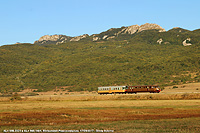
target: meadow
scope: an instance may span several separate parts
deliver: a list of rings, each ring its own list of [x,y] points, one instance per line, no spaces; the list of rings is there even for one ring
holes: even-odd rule
[[[94,131],[98,130],[102,131],[104,130],[108,131],[121,132],[199,132],[200,130],[200,98],[183,99],[175,100],[148,100],[132,99],[129,97],[139,96],[143,97],[146,96],[150,97],[150,94],[124,95],[115,95],[93,96],[86,96],[83,94],[80,96],[71,96],[69,99],[60,97],[53,97],[50,99],[41,98],[41,96],[29,98],[29,99],[18,101],[10,101],[2,100],[0,103],[1,108],[0,111],[0,130],[18,129],[29,130],[31,129],[36,130],[77,130],[79,131],[84,129]],[[158,97],[158,95],[151,94],[152,97]],[[165,95],[171,95],[172,98],[172,94],[162,94]],[[125,96],[130,98],[124,98]],[[177,96],[180,94],[176,94]]]

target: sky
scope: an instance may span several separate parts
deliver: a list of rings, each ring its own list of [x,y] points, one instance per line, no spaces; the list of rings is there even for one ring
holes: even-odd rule
[[[87,34],[91,35],[100,33],[107,30],[111,28],[119,28],[123,26],[140,25],[147,23],[154,23],[159,25],[166,30],[172,29],[174,27],[179,27],[190,30],[200,29],[200,0],[0,0],[0,46],[8,44],[15,44],[16,42],[25,43],[33,43],[37,40],[42,36],[47,35],[61,34],[69,36],[78,36],[83,34]]]

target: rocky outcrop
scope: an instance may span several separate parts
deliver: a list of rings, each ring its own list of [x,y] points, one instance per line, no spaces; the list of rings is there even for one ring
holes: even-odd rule
[[[163,40],[161,37],[158,41],[157,39],[157,43],[160,44],[164,41]]]
[[[70,39],[73,38],[68,36],[62,35],[44,35],[46,36],[41,36],[43,37],[39,38],[39,40],[35,41],[34,44],[44,45],[45,44],[57,44],[66,42]]]
[[[147,23],[145,24],[140,26],[138,25],[134,25],[126,27],[116,28],[112,28],[106,31],[99,34],[97,34],[93,35],[93,41],[106,40],[112,39],[124,34],[130,34],[130,35],[141,32],[147,30],[158,30],[158,32],[163,32],[166,30],[164,29],[160,26],[156,24],[153,24]]]
[[[93,41],[95,41],[99,40],[99,37],[93,37]]]
[[[137,32],[140,26],[138,25],[133,25],[131,26],[127,27],[124,29],[124,33],[122,30],[123,33],[133,34]]]
[[[159,32],[165,32],[165,29],[164,29],[160,26],[156,24],[153,24],[147,23],[145,24],[140,26],[138,30],[138,32],[140,32],[146,30],[153,30],[151,29],[159,30]]]
[[[112,28],[106,31],[99,34],[95,34],[91,36],[91,41],[95,41],[106,40],[112,39],[124,34],[130,34],[130,35],[141,32],[147,30],[152,30],[154,29],[159,31],[160,32],[164,32],[165,30],[160,26],[156,24],[153,24],[147,23],[145,24],[140,26],[138,25],[134,25],[126,27],[116,28]],[[70,41],[79,41],[84,38],[90,37],[88,34],[84,34],[84,35],[73,37],[68,36],[64,35],[47,35],[43,36],[38,40],[33,43],[35,44],[43,45],[50,44],[56,44],[56,45]]]
[[[74,37],[69,41],[78,41],[84,38],[89,37],[89,35],[88,34],[84,34],[84,35]]]
[[[134,25],[126,27],[119,32],[118,33],[118,34],[122,33],[123,34],[127,33],[128,34],[132,34],[146,30],[153,30],[154,29],[160,31],[158,32],[163,32],[166,30],[164,29],[160,26],[156,24],[153,24],[147,23],[145,24],[140,26],[138,25]]]
[[[102,39],[106,39],[108,36],[109,35],[105,35]]]
[[[106,39],[108,40],[114,38],[115,38],[115,36],[111,36]]]
[[[78,41],[89,36],[88,34],[84,34],[84,35],[73,37],[62,35],[48,35],[42,36],[39,40],[34,42],[34,44],[44,45],[47,44],[56,44],[56,45],[64,43],[70,41]]]
[[[183,46],[188,46],[193,45],[191,43],[187,43],[187,41],[191,41],[190,37],[189,39],[188,37],[187,39],[183,41]]]

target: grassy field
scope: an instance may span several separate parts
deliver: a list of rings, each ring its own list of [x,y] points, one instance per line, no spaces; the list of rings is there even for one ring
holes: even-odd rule
[[[199,121],[200,123],[200,100],[110,100],[76,101],[65,100],[61,101],[26,101],[4,102],[0,103],[1,107],[0,112],[0,127],[1,131],[11,129],[46,129],[50,130],[54,129],[73,130],[82,130],[80,129],[94,130],[98,129],[105,130],[113,130],[116,132],[184,132],[198,132],[200,129]]]

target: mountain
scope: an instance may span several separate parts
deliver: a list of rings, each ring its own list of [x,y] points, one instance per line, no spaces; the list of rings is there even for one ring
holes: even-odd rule
[[[158,32],[164,32],[165,30],[160,26],[156,24],[151,24],[147,23],[145,24],[140,26],[138,25],[134,25],[126,27],[116,28],[112,28],[106,31],[99,34],[95,34],[90,36],[87,34],[82,35],[74,37],[70,37],[65,35],[53,35],[49,36],[49,35],[42,36],[39,40],[34,42],[34,44],[44,45],[49,44],[54,44],[59,45],[57,44],[65,43],[71,41],[79,41],[86,38],[90,38],[88,40],[94,41],[107,40],[112,39],[121,35],[126,34],[130,34],[130,35],[141,32],[147,30],[158,30]]]
[[[64,35],[47,35],[42,37],[33,44],[23,44],[5,45],[0,47],[0,94],[8,94],[26,89],[36,89],[39,91],[46,91],[65,86],[69,91],[78,91],[87,90],[92,91],[96,90],[98,86],[117,85],[138,85],[157,84],[163,87],[169,85],[179,84],[191,82],[200,82],[200,31],[199,29],[192,31],[180,28],[174,28],[168,31],[166,31],[158,25],[154,24],[145,24],[140,26],[136,25],[118,28],[112,28],[99,34],[95,34],[90,36],[86,34],[81,36],[71,37]]]

